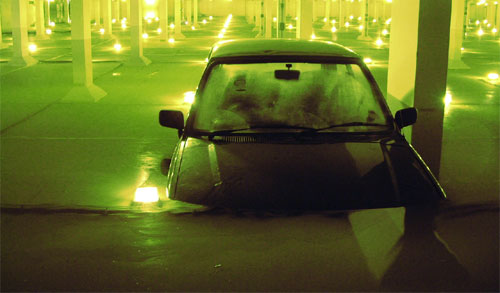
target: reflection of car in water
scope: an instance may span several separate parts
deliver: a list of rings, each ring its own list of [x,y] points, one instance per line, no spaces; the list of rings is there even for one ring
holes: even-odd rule
[[[242,40],[217,43],[213,48],[186,123],[180,111],[161,111],[160,122],[163,126],[178,128],[181,135],[168,170],[168,193],[170,198],[202,205],[249,208],[284,209],[349,209],[399,206],[408,204],[432,202],[445,198],[445,194],[425,164],[400,133],[400,129],[416,121],[416,110],[412,108],[399,111],[393,118],[374,79],[360,57],[348,49],[333,43],[289,40]]]

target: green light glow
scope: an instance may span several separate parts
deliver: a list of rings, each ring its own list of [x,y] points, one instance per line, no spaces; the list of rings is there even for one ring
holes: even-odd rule
[[[335,26],[334,25],[331,29],[331,32],[334,33],[337,31],[337,30]]]
[[[364,63],[366,64],[370,64],[374,61],[369,57],[367,57],[363,59]]]
[[[170,43],[174,43],[175,41],[175,39],[173,38],[169,38],[168,41]]]
[[[161,28],[157,28],[157,32],[160,33],[162,32],[162,29]]]
[[[105,29],[104,28],[100,28],[100,30],[99,30],[101,35],[105,33]]]
[[[349,22],[345,22],[345,27],[349,28],[348,27],[350,26],[350,23]]]
[[[136,190],[134,198],[134,202],[147,203],[151,203],[160,201],[159,200],[158,189],[155,187],[140,187],[136,189]]]
[[[46,28],[46,34],[50,35],[51,33],[52,35],[52,31],[49,27],[47,30]]]
[[[142,38],[146,39],[150,36],[146,33],[143,33],[142,36]]]
[[[385,29],[382,31],[382,35],[383,35],[385,36],[389,33],[387,29]]]
[[[381,38],[378,38],[375,43],[378,47],[382,46],[384,44]]]
[[[35,52],[37,49],[37,45],[35,44],[30,44],[28,47],[28,48],[30,52]]]
[[[499,78],[499,74],[497,73],[489,73],[487,76],[489,80],[494,81],[498,80]]]
[[[477,36],[482,36],[484,33],[484,31],[480,28],[477,33],[479,35]]]
[[[122,45],[118,43],[116,43],[115,45],[114,43],[114,48],[117,52],[121,51],[122,47]]]

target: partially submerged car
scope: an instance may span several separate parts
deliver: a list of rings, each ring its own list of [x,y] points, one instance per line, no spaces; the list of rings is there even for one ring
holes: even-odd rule
[[[401,129],[416,122],[417,112],[414,108],[400,110],[393,117],[377,84],[361,57],[349,49],[331,42],[290,40],[236,40],[217,43],[212,49],[186,122],[181,111],[164,110],[160,112],[160,125],[178,129],[180,139],[168,166],[168,198],[202,205],[234,208],[283,209],[303,209],[307,210],[380,208],[439,202],[446,197],[440,185],[422,159],[401,133]]]

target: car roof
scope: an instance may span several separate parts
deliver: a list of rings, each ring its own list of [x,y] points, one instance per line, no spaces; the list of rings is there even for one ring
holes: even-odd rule
[[[233,57],[260,56],[306,56],[319,57],[317,56],[334,57],[359,58],[361,57],[350,49],[338,44],[328,41],[313,40],[277,39],[241,39],[237,40],[227,40],[216,43],[212,48],[210,58]]]

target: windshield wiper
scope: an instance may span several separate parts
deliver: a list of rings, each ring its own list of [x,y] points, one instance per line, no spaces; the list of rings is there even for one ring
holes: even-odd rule
[[[389,125],[377,123],[358,122],[348,122],[350,123],[346,123],[331,125],[327,127],[314,129],[309,130],[312,132],[316,132],[330,129],[339,127],[352,126],[385,126],[387,127]]]
[[[227,135],[235,132],[248,130],[259,129],[295,129],[311,131],[315,131],[317,129],[309,127],[296,126],[284,124],[267,124],[265,125],[252,125],[251,127],[235,129],[219,130],[211,132],[208,135],[209,139],[213,138],[215,136]]]

